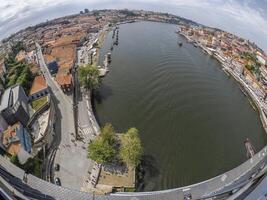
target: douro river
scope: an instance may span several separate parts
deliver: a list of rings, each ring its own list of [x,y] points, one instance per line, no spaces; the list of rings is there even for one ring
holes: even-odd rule
[[[124,132],[130,127],[135,127],[139,130],[145,154],[144,158],[145,176],[144,187],[138,189],[146,191],[168,189],[195,183],[211,178],[237,166],[247,159],[244,144],[246,137],[250,139],[256,150],[260,150],[266,143],[267,136],[262,127],[258,113],[251,106],[248,99],[241,91],[237,82],[223,71],[219,62],[191,44],[186,42],[185,38],[175,33],[179,27],[174,25],[150,22],[140,22],[121,25],[119,29],[119,44],[111,51],[112,61],[109,74],[103,80],[103,84],[97,92],[94,102],[96,115],[101,125],[107,122],[112,123],[118,132]],[[107,36],[100,53],[100,63],[102,63],[105,55],[110,49],[112,42],[112,30]],[[183,46],[178,46],[181,41]]]

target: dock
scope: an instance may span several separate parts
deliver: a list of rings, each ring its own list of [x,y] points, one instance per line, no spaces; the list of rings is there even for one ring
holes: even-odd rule
[[[99,74],[100,72],[100,77],[102,77],[106,76],[106,75],[109,71],[109,66],[111,62],[111,54],[110,52],[106,54],[103,62],[103,66],[98,66]]]

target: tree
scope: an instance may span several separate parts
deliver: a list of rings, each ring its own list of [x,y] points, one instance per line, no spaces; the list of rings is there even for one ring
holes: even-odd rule
[[[143,155],[143,150],[139,136],[138,130],[135,128],[130,128],[122,137],[122,141],[120,149],[120,157],[127,165],[131,167],[135,167],[139,164],[140,164],[142,153]]]
[[[13,47],[12,45],[12,51],[9,55],[9,56],[13,57],[17,57],[16,56],[21,50],[25,50],[25,47],[23,42],[21,41],[17,42]]]
[[[17,155],[12,155],[12,157],[10,159],[11,163],[12,163],[17,166],[20,167],[21,167],[21,164],[20,163]]]
[[[108,143],[108,144],[113,146],[115,143],[115,131],[113,127],[110,123],[107,123],[101,130],[100,138],[101,136],[103,140]]]
[[[88,157],[93,160],[97,162],[97,163],[104,164],[108,163],[114,159],[116,151],[115,150],[113,146],[107,143],[109,142],[105,141],[104,140],[104,139],[100,137],[98,137],[89,144],[88,149]]]
[[[249,71],[253,70],[254,67],[252,65],[248,64],[246,64],[245,67],[249,70],[251,70]]]
[[[31,86],[33,79],[33,75],[29,68],[30,67],[26,65],[23,69],[21,73],[16,82],[16,83],[21,84],[21,85],[24,89],[26,92],[26,94],[29,90]]]
[[[98,68],[96,66],[88,65],[84,65],[86,66],[81,66],[79,69],[79,80],[83,86],[87,89],[88,89],[92,90],[97,88],[100,84],[100,76]]]

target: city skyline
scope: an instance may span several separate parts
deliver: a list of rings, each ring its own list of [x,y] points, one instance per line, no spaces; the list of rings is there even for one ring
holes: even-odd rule
[[[191,0],[187,1],[183,0],[172,0],[167,3],[160,0],[132,0],[128,1],[122,0],[105,0],[100,3],[95,0],[90,1],[90,3],[83,0],[79,0],[74,3],[69,0],[62,0],[56,1],[46,0],[41,2],[34,0],[27,0],[22,2],[17,0],[13,1],[8,0],[6,1],[1,0],[0,8],[2,11],[0,15],[0,40],[19,30],[27,27],[47,20],[79,12],[79,11],[86,7],[90,10],[95,9],[105,9],[103,8],[120,9],[124,8],[133,9],[140,9],[164,12],[168,12],[179,16],[184,17],[205,25],[222,29],[238,35],[254,42],[266,52],[267,48],[267,1],[233,0],[221,1],[223,0],[204,0],[206,1]],[[57,11],[60,7],[60,12]]]

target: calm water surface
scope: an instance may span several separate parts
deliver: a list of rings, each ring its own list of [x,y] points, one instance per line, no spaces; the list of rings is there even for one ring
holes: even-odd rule
[[[145,153],[145,182],[143,190],[147,191],[165,189],[188,185],[211,178],[235,167],[246,160],[246,152],[242,141],[249,137],[256,149],[260,150],[266,143],[266,134],[263,129],[258,114],[250,105],[248,100],[239,89],[239,85],[222,71],[220,65],[216,60],[205,54],[201,50],[186,42],[184,38],[176,34],[177,26],[166,24],[147,22],[136,23],[121,25],[119,31],[119,46],[112,51],[112,65],[109,73],[105,78],[94,103],[98,120],[101,125],[107,122],[111,122],[118,132],[122,132],[133,126],[139,129]],[[110,49],[112,41],[112,33],[109,33],[100,54],[100,61]],[[179,47],[176,42],[183,42],[183,46]]]

